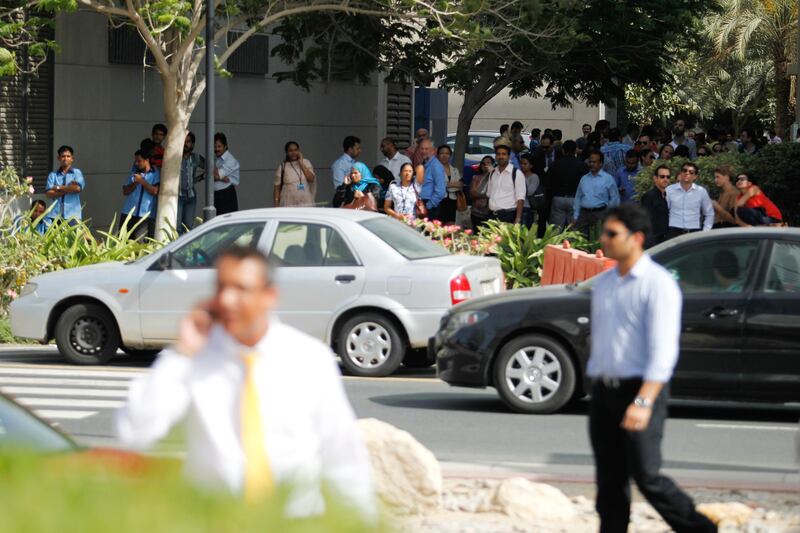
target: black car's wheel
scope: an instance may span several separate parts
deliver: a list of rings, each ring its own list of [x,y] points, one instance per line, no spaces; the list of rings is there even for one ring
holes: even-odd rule
[[[434,364],[428,354],[427,348],[409,348],[402,362],[403,366],[407,368],[420,369],[428,368]]]
[[[372,313],[362,313],[347,320],[340,329],[337,341],[338,352],[345,370],[352,375],[368,377],[381,377],[390,375],[398,368],[402,361],[406,350],[405,343],[396,325],[390,320],[380,314]]]
[[[576,379],[574,365],[565,348],[558,342],[547,336],[535,334],[528,334],[513,339],[503,346],[494,365],[494,384],[502,399],[509,407],[518,412],[534,414],[543,414],[555,412],[570,400],[574,392]]]
[[[137,358],[146,358],[153,357],[159,354],[163,349],[133,349],[122,346],[121,349],[124,353],[132,357]]]
[[[73,305],[64,311],[57,321],[55,329],[55,339],[60,352],[68,362],[81,365],[88,365],[105,364],[114,356],[120,344],[119,332],[114,318],[106,308],[96,304],[87,303]]]

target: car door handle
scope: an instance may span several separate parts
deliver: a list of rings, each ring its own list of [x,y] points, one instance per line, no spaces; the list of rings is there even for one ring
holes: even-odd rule
[[[706,314],[707,317],[711,319],[734,317],[738,315],[738,309],[728,309],[720,306],[716,306],[709,310]]]
[[[349,283],[356,280],[356,276],[354,275],[339,275],[335,277],[335,281],[339,283]]]

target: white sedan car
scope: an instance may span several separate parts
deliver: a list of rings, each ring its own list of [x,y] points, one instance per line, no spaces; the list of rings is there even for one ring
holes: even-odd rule
[[[340,209],[308,208],[281,208],[244,211],[220,216],[190,232],[155,253],[131,263],[107,263],[45,274],[32,279],[11,307],[11,327],[15,336],[46,342],[53,337],[66,360],[76,364],[105,364],[120,348],[129,353],[155,352],[175,339],[180,319],[193,305],[213,294],[215,281],[214,260],[222,250],[232,245],[256,246],[268,254],[276,268],[276,280],[281,294],[277,314],[280,320],[329,343],[340,356],[345,369],[358,376],[383,376],[394,372],[403,361],[410,366],[430,364],[423,348],[438,329],[440,319],[449,307],[473,296],[497,293],[505,288],[499,260],[492,258],[453,255],[405,225],[382,214]]]

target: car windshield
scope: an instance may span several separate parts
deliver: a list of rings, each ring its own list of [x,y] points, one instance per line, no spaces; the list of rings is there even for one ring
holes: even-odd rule
[[[362,222],[362,226],[382,240],[407,259],[412,260],[418,260],[449,255],[449,252],[439,245],[434,243],[406,225],[400,222],[387,217],[375,217]]]
[[[68,438],[33,416],[28,412],[4,396],[0,395],[0,450],[9,450],[44,452],[56,452],[71,451],[77,449],[77,445]]]

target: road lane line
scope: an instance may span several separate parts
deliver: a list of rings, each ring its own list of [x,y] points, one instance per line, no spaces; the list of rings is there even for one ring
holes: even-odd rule
[[[129,371],[120,372],[114,371],[58,369],[46,369],[38,367],[5,367],[0,364],[0,375],[14,375],[23,376],[27,375],[38,376],[62,376],[67,377],[108,378],[130,379],[134,375],[145,375],[146,371],[131,372]]]
[[[83,396],[90,397],[125,398],[129,395],[127,390],[106,390],[94,389],[72,388],[60,388],[32,387],[0,386],[0,390],[8,394],[15,396],[52,396],[79,397]]]
[[[3,376],[0,371],[0,387],[7,385],[44,385],[61,386],[94,387],[98,388],[107,387],[123,387],[127,389],[132,381],[131,379],[119,380],[106,380],[100,379],[96,380],[90,379],[68,378],[39,378],[19,377]]]
[[[41,406],[54,407],[108,409],[115,409],[121,407],[126,403],[122,401],[102,400],[88,400],[76,399],[54,398],[40,398],[18,397],[14,399],[21,404],[30,407],[39,407]]]
[[[34,410],[35,413],[42,418],[50,420],[62,419],[77,420],[84,419],[96,415],[98,411],[83,411],[61,410],[51,410],[43,409],[41,410]]]
[[[5,363],[0,357],[0,368],[16,368],[44,370],[72,370],[79,371],[83,370],[88,371],[104,371],[110,368],[114,369],[117,373],[143,373],[150,369],[145,367],[108,366],[83,366],[59,364],[37,364],[11,363]]]
[[[695,426],[699,428],[718,429],[734,429],[753,430],[776,431],[781,431],[794,432],[798,431],[798,427],[786,426],[747,425],[741,424],[726,424],[704,423],[695,424]]]

